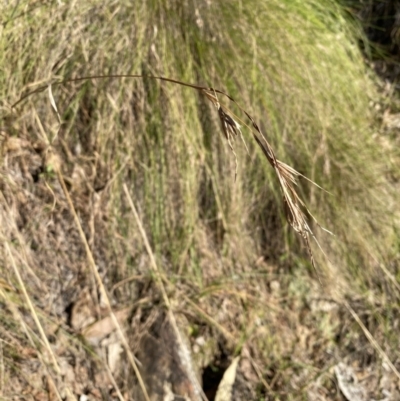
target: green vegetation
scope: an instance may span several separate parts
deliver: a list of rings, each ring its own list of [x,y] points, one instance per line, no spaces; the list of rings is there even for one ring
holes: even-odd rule
[[[399,296],[399,249],[398,182],[399,161],[392,137],[382,137],[376,105],[382,101],[377,79],[366,66],[358,46],[362,30],[333,0],[282,0],[234,2],[191,1],[93,2],[46,2],[18,1],[1,4],[0,57],[0,123],[3,134],[1,232],[3,241],[11,247],[29,294],[47,330],[57,321],[71,350],[80,347],[64,333],[67,329],[66,307],[78,299],[85,288],[96,298],[92,274],[86,267],[85,253],[54,170],[61,169],[103,281],[117,309],[146,297],[158,299],[157,289],[149,290],[150,263],[122,185],[126,184],[143,222],[161,273],[168,277],[167,290],[176,309],[193,317],[198,313],[185,298],[199,304],[203,311],[188,327],[206,326],[216,352],[224,333],[212,326],[214,320],[237,339],[231,351],[250,348],[261,372],[255,387],[263,394],[303,399],[336,362],[322,351],[329,348],[338,359],[348,357],[349,349],[366,347],[367,339],[342,302],[345,298],[371,324],[364,323],[388,354],[400,345],[391,332]],[[252,140],[250,129],[241,126],[249,155],[238,137],[234,145],[238,160],[238,174],[235,181],[235,158],[222,133],[216,108],[196,90],[150,79],[96,79],[55,86],[51,89],[63,123],[60,129],[47,91],[29,97],[12,110],[10,106],[23,94],[52,81],[107,74],[139,74],[161,76],[224,90],[255,118],[279,158],[327,190],[330,195],[302,179],[298,191],[320,223],[335,234],[334,238],[316,226],[312,228],[327,257],[312,243],[323,286],[319,285],[302,240],[285,221],[281,190],[273,169]],[[3,332],[20,320],[31,324],[28,309],[20,315],[12,309],[23,302],[4,246],[0,286],[6,312],[1,318]],[[325,316],[311,301],[325,296],[339,305]],[[11,380],[6,367],[12,351],[5,352],[6,386],[0,390],[8,397]],[[22,334],[9,334],[9,346],[15,350]],[[306,337],[322,345],[319,351],[307,349]],[[245,121],[245,115],[231,104],[233,112]],[[138,277],[121,286],[120,282],[132,276]],[[52,151],[45,150],[47,141],[52,142]],[[317,385],[331,389],[323,380]]]

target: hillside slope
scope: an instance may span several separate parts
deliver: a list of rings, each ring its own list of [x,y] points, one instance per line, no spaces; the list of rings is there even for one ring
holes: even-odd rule
[[[378,399],[384,390],[393,400],[397,398],[400,363],[398,356],[399,248],[398,182],[399,174],[398,134],[384,126],[382,116],[390,108],[384,87],[366,66],[358,46],[362,32],[334,0],[280,0],[227,3],[196,1],[102,2],[95,0],[85,3],[16,1],[0,5],[2,26],[0,35],[1,191],[0,210],[3,262],[0,266],[0,378],[0,396],[9,399],[74,399],[85,393],[90,399],[147,399],[167,399],[173,394],[200,397],[197,379],[209,400],[214,399],[221,376],[235,356],[241,356],[234,393],[237,399],[346,399],[344,372],[357,378],[359,392]],[[233,154],[221,128],[217,110],[201,92],[148,76],[162,76],[222,90],[232,96],[258,123],[279,159],[323,187],[329,194],[301,178],[297,189],[311,212],[335,237],[309,222],[323,251],[312,241],[318,274],[314,271],[303,240],[287,223],[278,178],[253,138],[244,113],[220,94],[217,98],[240,119],[245,145],[237,137]],[[83,76],[141,74],[146,78],[99,78],[56,84]],[[35,93],[11,108],[23,95],[52,83],[51,89]],[[192,354],[193,367],[178,350]]]

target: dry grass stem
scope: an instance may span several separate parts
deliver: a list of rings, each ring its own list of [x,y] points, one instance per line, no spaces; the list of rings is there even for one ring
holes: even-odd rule
[[[168,295],[164,285],[162,275],[157,265],[156,260],[142,223],[132,199],[126,184],[123,184],[123,188],[134,216],[144,243],[147,252],[151,262],[150,265],[153,272],[156,278],[156,281],[162,296],[164,302],[167,308],[169,320],[176,336],[178,346],[180,350],[179,354],[182,358],[183,367],[185,367],[186,373],[191,382],[195,387],[195,391],[203,400],[208,401],[196,376],[190,367],[190,363],[187,358],[191,358],[187,351],[187,348],[184,343],[176,321]]]
[[[96,279],[96,281],[111,318],[126,352],[130,363],[134,371],[146,401],[150,401],[148,393],[137,365],[135,358],[130,349],[128,342],[118,321],[114,313],[107,293],[99,273],[97,269],[95,261],[87,240],[82,228],[80,221],[77,215],[72,201],[62,175],[58,169],[57,173],[58,179],[62,188],[72,215],[76,224],[82,242],[84,246],[91,270]]]
[[[371,344],[378,352],[381,357],[387,364],[392,371],[400,382],[400,373],[391,361],[388,356],[378,343],[370,332],[361,320],[357,314],[347,301],[343,300],[344,304],[361,328],[368,340]]]
[[[194,309],[195,309],[198,314],[207,321],[219,331],[225,338],[228,342],[230,346],[234,346],[235,344],[235,337],[226,329],[214,319],[210,316],[193,301],[188,297],[184,294],[183,297],[188,304]]]
[[[22,96],[12,107],[16,107],[22,101],[33,94],[41,92],[48,88],[51,103],[58,117],[59,113],[54,101],[51,89],[51,85],[63,85],[74,82],[102,79],[141,78],[148,78],[176,84],[194,89],[203,94],[217,109],[223,133],[234,156],[235,160],[235,178],[236,180],[238,166],[237,157],[233,145],[235,137],[240,136],[247,150],[248,150],[243,138],[240,125],[235,119],[229,108],[220,103],[217,94],[224,96],[237,106],[246,116],[251,121],[251,128],[246,124],[244,124],[252,130],[253,137],[277,175],[283,198],[283,206],[288,223],[293,229],[297,233],[302,237],[306,246],[313,268],[316,270],[315,260],[309,239],[311,237],[315,240],[320,249],[322,250],[308,222],[308,215],[320,227],[315,217],[311,214],[298,194],[295,188],[297,184],[297,177],[305,177],[291,167],[277,159],[272,147],[251,115],[236,102],[231,96],[220,90],[210,87],[206,87],[187,83],[177,80],[165,77],[137,74],[123,74],[119,75],[98,75],[81,77],[62,81],[56,81],[41,87]],[[311,180],[307,178],[307,180],[315,185],[319,188],[322,188]],[[323,229],[329,233],[330,231]]]
[[[3,348],[3,341],[4,340],[0,339],[0,396],[4,395],[3,394],[4,384],[4,367]]]
[[[20,286],[28,307],[31,313],[42,340],[48,352],[52,362],[54,368],[57,373],[60,374],[60,370],[55,356],[49,342],[42,326],[36,313],[36,311],[31,301],[23,280],[15,263],[15,261],[9,246],[7,242],[4,243],[5,247],[11,263],[11,265],[17,278],[18,282]]]
[[[96,264],[87,239],[83,230],[67,188],[62,174],[58,165],[56,167],[57,177],[66,198],[71,213],[73,217],[82,242],[84,246],[89,263],[91,271],[94,277],[103,300],[105,303],[112,321],[116,329],[128,357],[128,359],[134,371],[139,383],[139,385],[146,401],[150,401],[147,390],[144,383],[133,354],[119,322],[113,311],[110,300],[100,275],[97,269]],[[51,105],[57,116],[59,124],[57,134],[60,129],[62,123],[52,92],[50,84],[48,87]],[[48,150],[51,150],[50,146]]]
[[[45,333],[42,325],[38,317],[35,309],[32,303],[23,280],[16,265],[15,261],[10,248],[6,240],[4,244],[11,263],[13,269],[29,309],[32,317],[39,332],[41,339],[43,342],[50,358],[54,369],[58,377],[61,379],[61,371],[54,353],[52,349]],[[49,376],[58,399],[61,401],[62,399],[57,387],[54,382],[49,372]],[[42,357],[39,352],[39,357],[45,367],[47,367],[45,362],[42,359]]]

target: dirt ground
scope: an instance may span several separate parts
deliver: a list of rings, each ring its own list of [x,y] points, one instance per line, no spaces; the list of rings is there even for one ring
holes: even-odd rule
[[[245,400],[305,399],[314,400],[400,400],[399,378],[389,362],[399,366],[400,361],[398,353],[381,354],[367,338],[371,332],[378,343],[382,337],[379,314],[369,312],[363,299],[339,300],[316,282],[288,276],[261,259],[238,274],[240,279],[217,286],[209,285],[210,298],[204,298],[182,283],[172,287],[166,278],[165,283],[172,300],[171,313],[166,309],[154,280],[148,272],[149,256],[141,253],[138,274],[119,281],[110,274],[118,259],[109,240],[107,221],[107,170],[93,154],[91,158],[74,156],[60,142],[53,148],[2,131],[1,203],[2,250],[6,276],[0,280],[1,302],[0,395],[5,400],[145,400],[120,337],[110,316],[95,277],[87,272],[88,261],[85,248],[55,170],[61,165],[64,179],[100,274],[107,289],[114,315],[123,328],[151,400],[201,400],[202,395],[208,399]],[[52,352],[46,346],[22,288],[15,275],[16,270],[20,272]],[[393,314],[390,318],[392,335],[396,338],[400,320],[397,307],[393,309]],[[120,241],[116,232],[114,241]]]

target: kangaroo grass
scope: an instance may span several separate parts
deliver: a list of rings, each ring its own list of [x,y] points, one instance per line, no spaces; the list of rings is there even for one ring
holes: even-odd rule
[[[323,251],[312,230],[308,222],[310,217],[320,227],[325,231],[331,234],[331,232],[321,227],[316,219],[308,209],[296,190],[297,182],[298,177],[303,177],[319,188],[322,189],[318,184],[304,176],[293,168],[281,161],[277,159],[272,147],[262,132],[259,125],[255,122],[254,118],[229,95],[223,91],[210,87],[201,86],[184,82],[167,77],[136,74],[120,74],[116,75],[99,75],[87,76],[52,82],[23,95],[17,102],[12,105],[13,108],[30,96],[48,89],[51,103],[60,122],[59,114],[55,104],[51,89],[52,85],[63,85],[74,82],[102,79],[143,78],[153,79],[176,84],[194,89],[203,94],[217,109],[223,133],[235,158],[235,180],[237,173],[238,166],[237,157],[234,148],[234,141],[239,136],[243,142],[247,152],[248,150],[242,134],[240,122],[251,130],[254,139],[262,151],[269,163],[276,173],[282,193],[283,201],[283,206],[286,218],[293,230],[301,236],[305,244],[313,267],[317,273],[315,261],[309,238],[312,237],[316,242],[323,253]],[[246,123],[238,117],[226,106],[219,101],[218,94],[227,98],[233,103],[245,114],[251,125]]]

